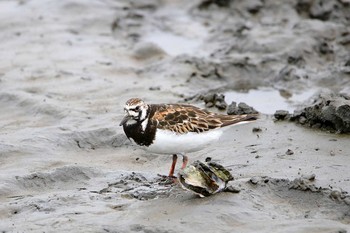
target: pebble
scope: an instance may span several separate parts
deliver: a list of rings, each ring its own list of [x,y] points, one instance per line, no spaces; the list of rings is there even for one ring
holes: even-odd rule
[[[262,132],[262,129],[259,127],[254,127],[252,130],[252,132],[256,133],[257,132]]]
[[[227,186],[229,187],[225,187],[227,188],[223,191],[226,192],[238,193],[242,190],[237,187],[231,186]]]
[[[292,150],[288,149],[285,154],[288,155],[293,155],[294,153]]]
[[[278,120],[283,120],[287,119],[289,115],[290,115],[288,111],[284,110],[278,110],[274,113],[274,117]]]
[[[254,184],[255,186],[259,181],[260,180],[259,177],[253,177],[250,179],[250,183]]]
[[[341,200],[341,191],[337,190],[332,190],[330,194],[330,197],[334,200]]]

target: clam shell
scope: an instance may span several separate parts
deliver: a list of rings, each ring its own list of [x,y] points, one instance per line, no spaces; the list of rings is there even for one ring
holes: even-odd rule
[[[228,182],[234,179],[230,172],[221,165],[213,162],[204,163],[197,160],[179,172],[178,179],[183,188],[194,192],[202,197],[211,195],[224,190],[226,187]]]

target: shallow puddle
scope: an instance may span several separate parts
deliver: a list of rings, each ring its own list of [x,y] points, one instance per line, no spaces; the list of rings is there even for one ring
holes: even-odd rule
[[[267,88],[263,88],[265,89],[251,90],[245,93],[232,91],[224,93],[226,102],[229,104],[233,101],[237,103],[243,102],[254,108],[258,111],[262,113],[269,114],[274,114],[276,110],[287,110],[291,113],[300,106],[306,101],[312,97],[317,91],[312,89],[296,94],[289,94],[287,95],[278,90]]]
[[[197,49],[200,44],[198,40],[191,39],[171,33],[163,32],[159,31],[148,35],[144,38],[144,41],[149,42],[151,42],[155,44],[165,51],[168,54],[174,56],[184,54],[188,54],[192,53]]]

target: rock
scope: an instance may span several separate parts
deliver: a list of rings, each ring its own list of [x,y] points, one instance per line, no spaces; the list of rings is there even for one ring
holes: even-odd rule
[[[293,155],[294,153],[292,150],[288,149],[285,154],[288,155]]]
[[[350,207],[350,196],[346,197],[344,199],[345,204],[349,205]]]
[[[225,187],[227,188],[223,191],[226,192],[238,193],[242,190],[237,187],[231,186],[227,186],[229,187]]]
[[[314,174],[310,174],[312,175],[306,175],[301,177],[304,179],[306,179],[310,181],[314,181],[316,177],[316,175]]]
[[[342,192],[339,190],[332,190],[330,194],[330,198],[334,200],[340,201],[342,197]]]
[[[327,41],[321,41],[320,43],[319,41],[318,47],[318,51],[319,53],[324,55],[328,54],[332,54],[334,53],[333,48]]]
[[[289,118],[290,116],[289,112],[285,110],[277,110],[274,115],[274,117],[278,120],[284,120]]]
[[[247,11],[252,14],[255,14],[259,12],[262,7],[263,9],[264,3],[260,0],[251,0],[249,1],[243,1],[245,2]]]
[[[237,115],[238,113],[237,103],[236,102],[232,102],[228,107],[227,112],[228,115]]]
[[[240,103],[239,102],[238,107],[236,102],[232,102],[228,107],[227,114],[230,115],[234,115],[251,114],[255,114],[259,112],[254,109],[254,108],[250,106],[245,103]]]
[[[241,111],[245,112],[243,113],[246,114],[251,114],[258,113],[254,108],[250,106],[245,103],[242,102],[238,104],[238,108],[242,110]]]
[[[217,108],[223,110],[221,109],[226,109],[227,107],[227,103],[225,101],[225,96],[222,94],[218,94],[220,95],[216,95],[215,104],[215,105]]]
[[[153,91],[159,91],[160,89],[160,87],[158,86],[153,86],[148,88],[150,89],[148,90]]]
[[[298,80],[303,80],[308,79],[308,74],[302,69],[300,69],[294,66],[286,65],[288,66],[283,67],[276,76],[275,79],[275,81],[286,82],[292,82]]]
[[[146,43],[141,43],[136,45],[134,50],[133,53],[134,58],[141,60],[144,60],[152,58],[161,58],[165,56],[167,56],[166,55],[165,51],[160,48],[159,46],[153,43],[148,42]]]
[[[350,66],[350,58],[349,58],[345,61],[344,66]]]
[[[257,133],[258,132],[262,132],[262,129],[259,127],[254,127],[252,130],[252,132]]]
[[[349,21],[349,17],[343,17],[348,14],[349,9],[348,8],[350,4],[348,0],[298,0],[295,6],[298,13],[304,17],[308,17],[314,19],[318,19],[324,21],[331,21],[342,22],[346,23]]]
[[[332,11],[333,7],[331,1],[317,0],[315,1],[314,1],[310,9],[309,13],[311,18],[314,18],[322,20],[328,20]]]
[[[303,58],[302,54],[297,53],[293,53],[289,55],[287,59],[288,63],[288,64],[295,65],[298,67],[303,67],[306,63],[305,59]]]
[[[301,124],[305,124],[305,123],[307,119],[305,117],[301,116],[299,119],[299,123]]]
[[[229,7],[230,5],[231,0],[205,0],[201,2],[198,6],[199,9],[205,9],[209,7],[209,6],[213,4],[214,5],[216,5],[220,7]]]
[[[344,96],[339,94],[331,93],[326,93],[322,92],[312,99],[314,99],[313,103],[309,106],[295,112],[291,118],[292,121],[295,121],[313,128],[318,128],[329,131],[333,132],[344,133],[350,133],[350,101]]]
[[[297,178],[290,182],[289,187],[289,189],[293,189],[305,191],[320,192],[321,187],[316,187],[315,184],[312,183],[313,180],[310,180],[306,178],[302,177],[298,178]]]
[[[253,177],[249,180],[250,182],[251,183],[255,185],[258,184],[260,179],[258,179],[260,178],[255,176]]]
[[[222,94],[218,94],[214,93],[216,94],[209,94],[202,96],[200,96],[200,99],[204,100],[205,104],[205,105],[207,108],[214,107],[214,106],[218,108],[220,110],[226,109],[227,107],[227,103],[225,101],[225,96]]]

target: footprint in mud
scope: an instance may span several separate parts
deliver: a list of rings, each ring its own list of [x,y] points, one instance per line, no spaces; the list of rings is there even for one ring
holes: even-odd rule
[[[35,172],[28,175],[22,176],[17,176],[5,182],[2,189],[0,189],[0,195],[6,195],[11,196],[12,192],[7,190],[21,190],[22,194],[27,193],[33,193],[40,192],[44,189],[49,190],[70,190],[82,185],[86,185],[90,179],[99,175],[98,171],[94,169],[89,167],[75,166],[64,166],[49,172]]]
[[[261,198],[259,202],[263,205],[270,202],[280,202],[274,209],[282,214],[282,215],[288,213],[294,218],[317,218],[321,217],[323,218],[337,220],[344,223],[350,223],[350,212],[349,205],[350,195],[346,192],[333,189],[320,187],[315,184],[315,175],[314,175],[300,177],[293,180],[265,177],[253,177],[250,179],[251,189]]]
[[[168,180],[162,176],[155,177],[151,179],[147,179],[146,177],[139,173],[132,172],[132,173],[122,178],[118,181],[113,183],[108,184],[108,187],[104,188],[98,192],[100,194],[113,192],[111,193],[119,193],[122,198],[132,199],[133,198],[140,200],[147,200],[159,198],[166,198],[172,196],[170,195],[175,195],[181,191],[179,186],[175,183]]]
[[[170,232],[168,233],[174,232],[174,231],[167,229],[162,229],[159,227],[153,227],[155,226],[150,227],[139,224],[134,224],[130,226],[130,231],[133,232],[151,232],[149,233],[156,232]]]

